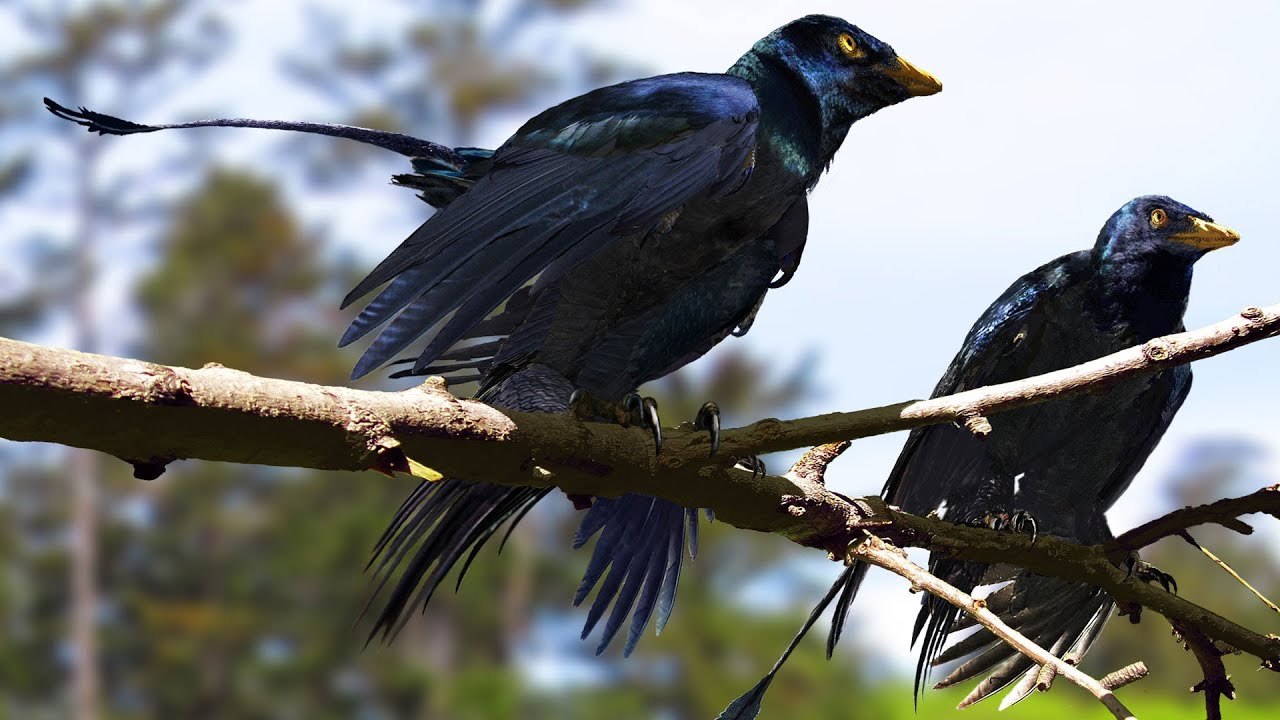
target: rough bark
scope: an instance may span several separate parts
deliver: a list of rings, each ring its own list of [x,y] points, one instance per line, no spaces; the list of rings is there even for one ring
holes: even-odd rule
[[[1108,546],[1078,546],[1047,536],[1037,540],[907,515],[872,497],[854,501],[825,489],[822,472],[848,440],[942,422],[959,422],[979,436],[993,431],[989,417],[1003,411],[1087,391],[1227,351],[1280,333],[1280,305],[1248,309],[1221,323],[1166,337],[1075,367],[1024,380],[972,390],[950,396],[784,422],[772,419],[723,432],[719,458],[710,458],[708,435],[685,428],[667,432],[662,455],[656,455],[647,433],[610,424],[586,423],[562,415],[509,413],[450,396],[438,377],[402,392],[373,392],[257,377],[215,365],[193,370],[0,340],[0,438],[52,442],[104,451],[131,462],[140,478],[157,477],[168,462],[187,458],[325,469],[407,471],[411,458],[451,477],[512,485],[557,486],[571,494],[606,496],[640,492],[714,510],[719,519],[739,527],[781,534],[799,543],[827,550],[838,557],[868,530],[899,546],[917,546],[967,560],[1010,563],[1043,574],[1085,582],[1108,590],[1119,602],[1140,605],[1259,658],[1267,668],[1280,669],[1280,638],[1256,633],[1160,589],[1129,580],[1115,563],[1129,551],[1196,524],[1213,522],[1244,531],[1238,514],[1278,511],[1276,488],[1197,509],[1179,511],[1134,530]],[[761,476],[729,468],[727,458],[753,455],[829,443],[784,476]]]

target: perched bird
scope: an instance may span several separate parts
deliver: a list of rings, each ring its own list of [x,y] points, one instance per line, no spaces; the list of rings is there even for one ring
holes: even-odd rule
[[[352,376],[364,375],[426,337],[407,374],[450,371],[481,382],[479,397],[493,404],[520,410],[565,411],[574,389],[606,403],[624,404],[639,385],[693,360],[729,334],[743,331],[780,270],[786,280],[798,262],[807,231],[807,197],[855,121],[908,98],[939,92],[937,80],[898,57],[888,45],[840,19],[814,15],[792,22],[762,39],[725,74],[684,73],[647,78],[598,89],[538,114],[494,152],[447,148],[404,136],[344,127],[237,120],[146,126],[49,103],[50,110],[99,132],[126,134],[175,127],[222,125],[295,129],[361,140],[413,156],[418,175],[397,178],[444,208],[421,226],[347,296],[344,306],[385,284],[342,336],[344,346],[385,325],[358,362]],[[601,651],[631,612],[628,653],[656,605],[661,628],[673,600],[684,544],[696,542],[696,512],[648,497],[631,495],[595,500],[574,543],[600,535],[577,601],[603,579],[588,618],[588,632],[613,601]],[[520,517],[547,492],[444,480],[419,488],[407,501],[378,547],[381,583],[405,564],[373,632],[392,633],[415,597],[425,600],[465,552],[469,559],[506,520]],[[641,418],[660,442],[656,406],[638,401]],[[699,419],[716,437],[717,413],[710,403]]]
[[[618,403],[638,386],[694,359],[729,334],[745,326],[777,274],[794,270],[808,229],[805,196],[827,167],[852,123],[886,106],[941,89],[936,80],[897,57],[888,46],[840,19],[813,15],[784,26],[759,42],[724,75],[685,74],[634,81],[589,93],[535,117],[490,158],[471,154],[481,171],[461,168],[463,192],[379,267],[351,295],[391,282],[352,325],[349,340],[391,318],[391,325],[370,347],[362,363],[384,363],[403,347],[396,333],[422,333],[435,324],[414,316],[416,306],[449,289],[421,274],[435,272],[424,260],[440,236],[465,220],[443,222],[460,208],[483,203],[488,212],[509,212],[519,226],[474,231],[460,225],[458,242],[473,252],[505,257],[515,248],[574,254],[530,264],[542,271],[494,291],[507,300],[498,313],[479,319],[494,307],[488,299],[476,305],[477,317],[459,322],[460,308],[417,359],[413,371],[439,371],[439,359],[482,372],[482,395],[517,380],[520,368],[543,365],[597,398]],[[584,637],[614,602],[598,650],[603,650],[631,611],[627,653],[654,611],[660,629],[671,609],[684,546],[695,542],[696,515],[672,503],[638,495],[595,500],[574,541],[600,536],[575,601],[581,602],[598,582]],[[419,503],[420,522],[401,525],[399,535],[422,531],[438,513],[485,518],[454,554],[431,550],[422,555],[423,566],[407,569],[380,619],[383,628],[402,615],[409,590],[435,561],[423,588],[432,588],[467,547],[474,552],[508,517],[521,513],[542,495],[512,500],[521,490],[473,484],[445,509],[434,493]],[[559,185],[530,185],[510,194],[535,160],[548,172],[571,168]],[[479,274],[478,288],[495,288],[493,267],[463,265],[463,271]],[[473,348],[449,346],[498,336]],[[412,303],[396,318],[391,317],[403,302]],[[436,526],[423,546],[442,534]],[[485,223],[507,222],[495,213]]]
[[[1161,438],[1190,389],[1192,373],[1186,365],[1110,386],[1102,391],[1013,410],[992,418],[993,432],[981,440],[954,423],[913,429],[882,492],[886,501],[916,515],[934,513],[957,523],[1009,525],[1030,517],[1036,531],[1083,544],[1102,543],[1112,538],[1104,514],[1127,488]],[[1017,279],[978,319],[934,391],[936,397],[1067,368],[1183,329],[1194,263],[1211,250],[1234,244],[1240,237],[1208,216],[1165,196],[1143,196],[1124,204],[1104,225],[1093,248],[1065,255]],[[1055,655],[1084,655],[1115,606],[1106,592],[1087,585],[1034,574],[1020,569],[931,558],[930,571],[966,592],[979,585],[1013,581],[987,598],[988,606],[1013,627]],[[949,634],[974,625],[949,603],[926,595],[914,629],[914,639],[923,641],[915,678],[918,693],[930,667],[971,656],[935,687],[944,687],[988,674],[959,705],[970,705],[1017,681],[1005,701],[1006,705],[1024,698],[1035,685],[1036,665],[982,628],[941,653]],[[815,616],[839,594],[827,650],[830,655],[865,571],[864,563],[849,567],[815,611]],[[740,711],[750,705],[756,712],[771,675],[737,701],[736,718],[754,717]],[[1168,584],[1170,578],[1149,568],[1142,575]]]

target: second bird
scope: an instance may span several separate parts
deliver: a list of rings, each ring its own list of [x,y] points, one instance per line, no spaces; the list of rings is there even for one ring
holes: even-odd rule
[[[991,417],[992,432],[983,439],[952,423],[912,430],[882,493],[888,502],[916,515],[935,513],[955,523],[1024,527],[1082,544],[1102,543],[1112,538],[1104,515],[1130,484],[1163,435],[1191,387],[1191,368],[1183,365],[1089,393],[1014,410]],[[1182,330],[1195,263],[1209,251],[1234,244],[1240,236],[1200,212],[1165,196],[1142,196],[1129,201],[1107,220],[1092,248],[1062,256],[1018,278],[977,320],[931,396],[939,397],[1071,367]],[[1087,652],[1115,605],[1105,591],[1087,585],[1039,575],[1010,566],[990,566],[933,557],[929,571],[966,592],[979,585],[1013,581],[987,598],[988,607],[1030,640],[1058,656]],[[984,628],[941,652],[949,634],[974,625],[948,602],[926,595],[915,626],[914,640],[923,640],[915,677],[918,693],[930,667],[969,657],[936,686],[945,687],[987,674],[959,706],[966,707],[1016,682],[1005,703],[1024,699],[1034,687],[1037,666]],[[842,575],[815,614],[839,594],[827,652],[834,646],[867,567],[856,563]],[[775,669],[733,705],[724,717],[753,718]],[[1144,573],[1165,583],[1168,577],[1150,569]]]

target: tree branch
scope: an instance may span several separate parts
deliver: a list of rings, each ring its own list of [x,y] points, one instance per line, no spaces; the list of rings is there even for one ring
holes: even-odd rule
[[[945,397],[785,422],[772,419],[722,433],[719,459],[709,458],[707,434],[679,429],[667,432],[663,454],[656,456],[646,433],[604,423],[584,423],[563,415],[509,413],[450,396],[438,377],[403,392],[373,392],[256,377],[215,365],[193,370],[42,347],[0,338],[0,438],[53,442],[104,451],[132,462],[139,477],[154,477],[174,459],[189,458],[324,469],[404,471],[412,457],[453,478],[514,485],[557,486],[569,494],[608,496],[634,491],[716,511],[717,518],[739,527],[777,533],[842,557],[849,542],[869,530],[901,547],[915,546],[969,561],[1011,563],[1037,573],[1088,583],[1106,589],[1117,601],[1139,604],[1260,658],[1265,668],[1280,669],[1280,638],[1259,635],[1176,596],[1125,577],[1114,563],[1129,551],[1201,522],[1217,522],[1239,530],[1245,525],[1229,517],[1231,512],[1276,511],[1274,490],[1176,513],[1138,528],[1110,545],[1085,547],[1043,536],[1032,546],[1028,537],[961,526],[899,512],[875,497],[854,501],[825,489],[819,473],[802,467],[784,476],[758,476],[727,467],[729,458],[843,441],[943,422],[960,422],[977,435],[993,431],[989,417],[1003,411],[1099,388],[1233,349],[1280,333],[1280,305],[1250,309],[1216,325],[1169,336],[1075,367],[1024,380],[972,390]]]
[[[908,559],[902,550],[887,544],[875,536],[869,536],[850,552],[851,557],[888,570],[910,581],[914,589],[918,588],[946,601],[968,614],[1002,640],[1043,668],[1052,668],[1054,675],[1063,677],[1091,693],[1119,720],[1136,720],[1135,716],[1115,696],[1111,689],[1071,664],[1051,654],[1009,626],[987,608],[985,601],[977,600],[933,575]]]
[[[186,458],[337,470],[401,468],[409,455],[454,478],[515,485],[558,486],[572,494],[611,496],[634,491],[662,497],[690,506],[708,507],[732,525],[804,539],[815,529],[795,516],[777,513],[782,497],[801,495],[792,479],[731,471],[724,459],[832,443],[938,423],[960,421],[980,433],[990,423],[977,421],[999,412],[1099,388],[1226,351],[1280,333],[1280,306],[1249,308],[1234,318],[1194,331],[1167,336],[1073,368],[939,398],[784,422],[772,419],[722,433],[720,460],[710,459],[707,433],[677,429],[665,432],[664,452],[657,457],[646,435],[609,424],[585,423],[561,415],[502,412],[477,402],[450,397],[439,378],[399,393],[364,391],[263,378],[213,365],[194,370],[52,349],[0,338],[0,438],[52,442],[99,450],[132,462],[142,476],[154,476],[166,462]]]
[[[1263,512],[1280,520],[1280,485],[1273,485],[1259,490],[1249,495],[1181,509],[1127,531],[1112,541],[1109,546],[1115,548],[1116,555],[1120,556],[1150,545],[1166,537],[1179,535],[1191,527],[1206,524],[1218,524],[1243,534],[1252,534],[1252,527],[1237,519],[1242,515]]]

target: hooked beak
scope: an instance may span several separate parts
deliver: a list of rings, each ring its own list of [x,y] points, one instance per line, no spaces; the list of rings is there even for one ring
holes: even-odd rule
[[[942,84],[931,74],[915,66],[899,56],[885,72],[891,78],[907,91],[909,96],[918,97],[936,94],[942,90]]]
[[[1237,232],[1226,227],[1197,217],[1190,217],[1192,227],[1188,230],[1170,235],[1169,239],[1198,249],[1208,251],[1232,245],[1239,241],[1240,236]]]

